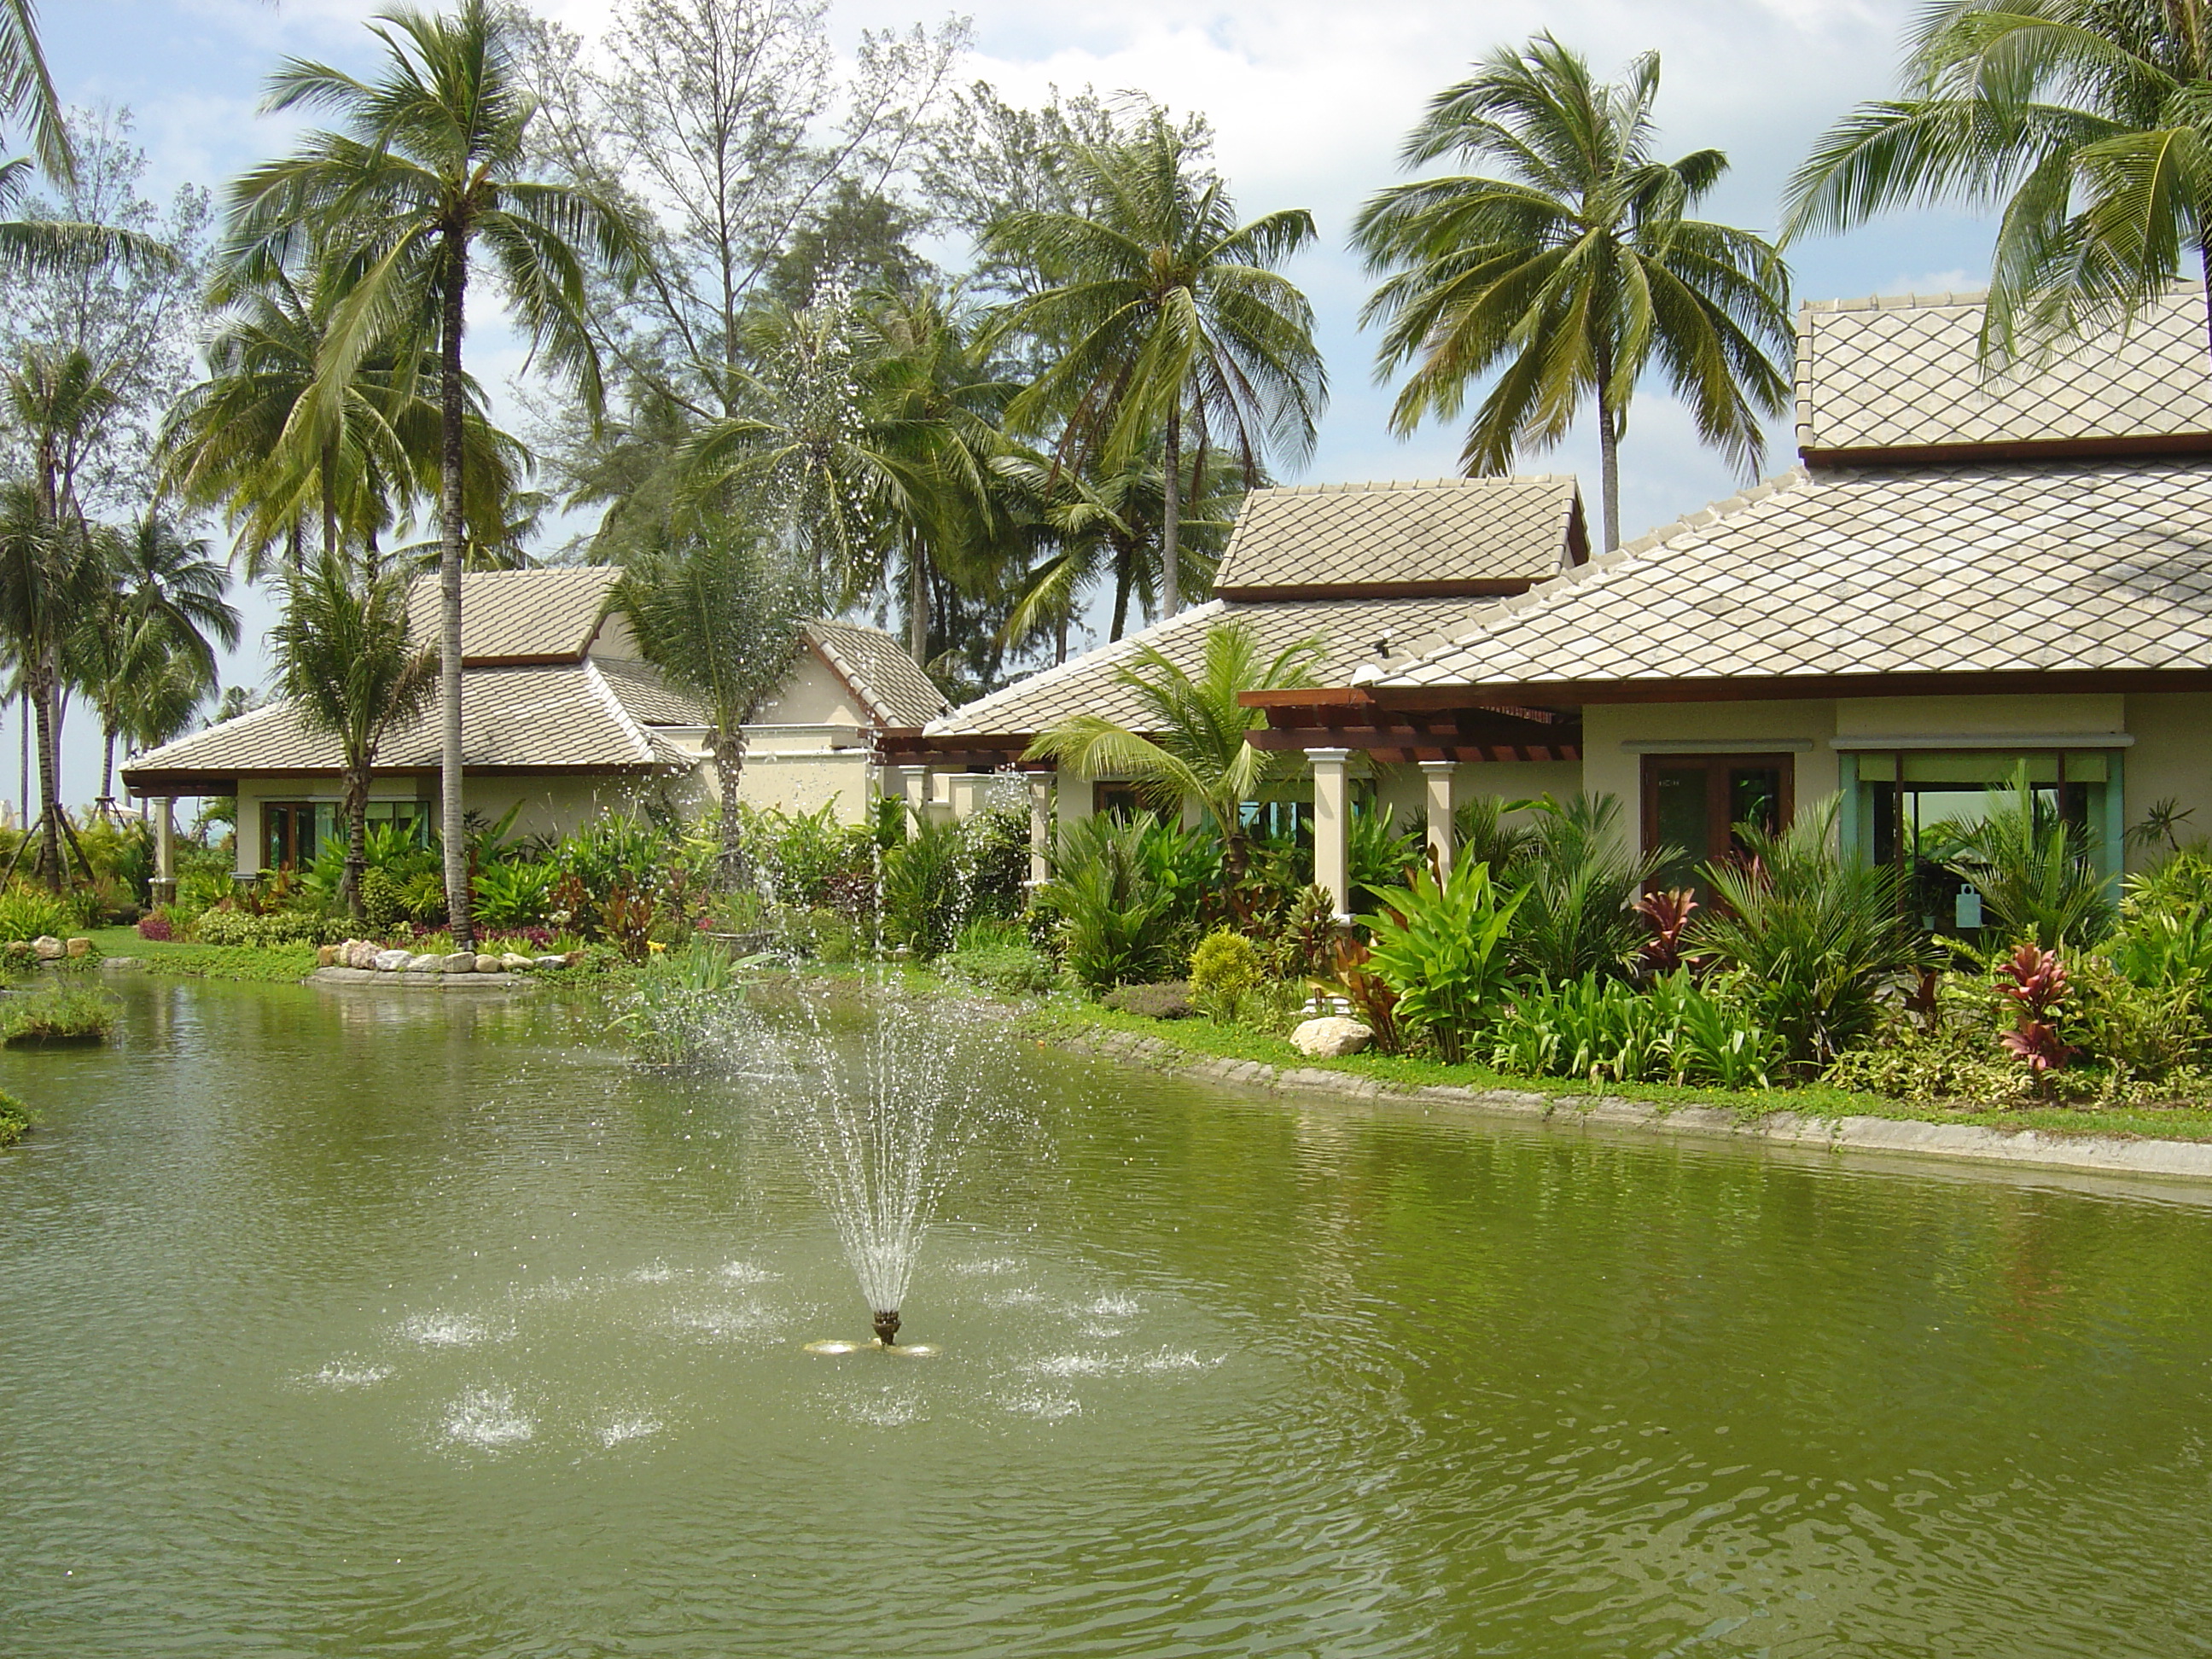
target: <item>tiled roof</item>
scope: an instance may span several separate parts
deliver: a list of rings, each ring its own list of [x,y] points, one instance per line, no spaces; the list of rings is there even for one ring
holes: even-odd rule
[[[2098,335],[2038,370],[1985,381],[1978,365],[1984,298],[1980,294],[1809,303],[1801,311],[1798,360],[1798,444],[1806,452],[1924,447],[1966,444],[2094,440],[2212,433],[2212,370],[2208,369],[2206,299],[2201,287],[2186,283],[2150,310],[2127,334]]]
[[[633,718],[647,726],[699,726],[712,724],[708,712],[695,700],[669,685],[659,670],[645,662],[593,656],[590,662]]]
[[[899,729],[918,728],[947,711],[949,704],[941,690],[894,636],[878,629],[848,623],[826,620],[807,623],[806,635],[882,726]]]
[[[1798,472],[1664,529],[1553,581],[1486,609],[1449,644],[1412,659],[1364,669],[1354,680],[1379,686],[1523,685],[1583,681],[1667,683],[1765,677],[2212,668],[2212,463],[2179,459]]]
[[[463,656],[466,662],[580,660],[596,630],[611,591],[623,572],[608,567],[567,567],[520,570],[465,573],[462,579]],[[414,581],[409,595],[410,635],[414,640],[434,647],[439,638],[438,578],[428,574]]]
[[[1316,676],[1321,684],[1342,684],[1361,659],[1376,659],[1376,646],[1387,639],[1394,651],[1464,625],[1480,604],[1462,599],[1439,599],[1312,600],[1231,604],[1212,601],[1021,681],[925,727],[928,737],[1031,734],[1073,713],[1095,714],[1135,727],[1142,725],[1146,712],[1133,690],[1116,678],[1116,671],[1133,663],[1139,650],[1149,646],[1194,677],[1202,665],[1205,635],[1213,624],[1237,619],[1252,626],[1261,651],[1268,656],[1310,637],[1322,642],[1324,655]]]
[[[1435,589],[1442,585],[1524,582],[1548,578],[1571,562],[1568,548],[1578,498],[1572,477],[1538,476],[1272,488],[1251,491],[1242,507],[1216,577],[1216,591],[1233,597],[1238,591],[1386,587]]]
[[[690,705],[669,701],[665,690],[647,696],[624,664],[612,672],[596,662],[548,667],[471,670],[464,675],[465,763],[470,768],[626,769],[667,764],[668,752],[653,736],[652,724],[695,724],[701,719],[695,709],[687,721],[658,719]],[[255,711],[151,750],[124,769],[126,782],[137,776],[336,771],[342,763],[336,740],[307,728],[289,701]],[[379,770],[433,770],[441,762],[435,704],[380,746]]]

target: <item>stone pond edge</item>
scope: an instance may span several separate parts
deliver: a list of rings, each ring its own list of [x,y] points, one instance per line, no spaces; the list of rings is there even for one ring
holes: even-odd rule
[[[1992,1163],[2212,1181],[2212,1143],[2051,1134],[2034,1130],[2001,1131],[1972,1126],[1858,1115],[1828,1117],[1784,1111],[1749,1119],[1723,1109],[1688,1105],[1670,1108],[1609,1096],[1547,1095],[1510,1090],[1443,1085],[1401,1089],[1351,1073],[1196,1054],[1161,1038],[1106,1028],[1081,1033],[1055,1032],[1048,1039],[1054,1046],[1193,1079],[1280,1093],[1320,1094],[1355,1100],[1447,1107],[1530,1121],[1612,1127],[1815,1146],[1821,1149],[1899,1152]]]

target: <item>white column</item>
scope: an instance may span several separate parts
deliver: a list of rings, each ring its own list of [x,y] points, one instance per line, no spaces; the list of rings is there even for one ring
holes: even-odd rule
[[[1346,768],[1350,751],[1345,748],[1307,750],[1314,781],[1314,866],[1316,883],[1330,893],[1340,917],[1350,916],[1347,847],[1349,799]]]
[[[1049,879],[1050,837],[1052,823],[1053,775],[1046,773],[1032,773],[1026,775],[1030,815],[1030,881],[1033,886]]]
[[[176,890],[174,856],[174,797],[163,797],[159,799],[159,809],[155,821],[154,877],[151,884],[151,898],[155,904],[173,902]]]
[[[1458,763],[1449,761],[1425,761],[1419,763],[1426,784],[1427,842],[1435,855],[1437,871],[1449,876],[1455,852],[1454,782]]]

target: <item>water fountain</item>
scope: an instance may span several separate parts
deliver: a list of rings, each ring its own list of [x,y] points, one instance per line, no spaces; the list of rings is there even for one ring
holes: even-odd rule
[[[897,1342],[906,1291],[936,1208],[963,1150],[991,1122],[1008,1115],[1003,1043],[993,1024],[944,1000],[913,998],[878,988],[856,1029],[841,1029],[820,991],[801,994],[799,1021],[784,1028],[749,1024],[738,1036],[750,1059],[774,1077],[770,1109],[799,1153],[811,1182],[830,1214],[871,1315],[875,1348],[919,1358],[934,1350]],[[831,1341],[807,1345],[817,1352],[847,1353],[864,1345]]]

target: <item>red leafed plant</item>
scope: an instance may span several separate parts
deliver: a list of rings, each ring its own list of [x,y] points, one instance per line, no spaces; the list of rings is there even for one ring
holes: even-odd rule
[[[1370,1027],[1377,1051],[1388,1054],[1398,1053],[1401,1044],[1395,1014],[1399,996],[1368,964],[1371,953],[1367,945],[1352,937],[1337,939],[1333,950],[1334,975],[1362,1022]]]
[[[1644,895],[1632,908],[1650,926],[1652,935],[1637,948],[1637,964],[1646,973],[1656,976],[1673,973],[1684,964],[1683,934],[1690,916],[1699,906],[1689,890],[1675,890]]]
[[[2026,942],[1997,966],[1998,988],[2016,1004],[2018,1014],[2015,1030],[2003,1034],[1999,1040],[2006,1049],[2026,1061],[2031,1073],[2038,1076],[2063,1068],[2076,1052],[2061,1038],[2056,1021],[2059,1006],[2068,989],[2068,972],[2057,953]]]

